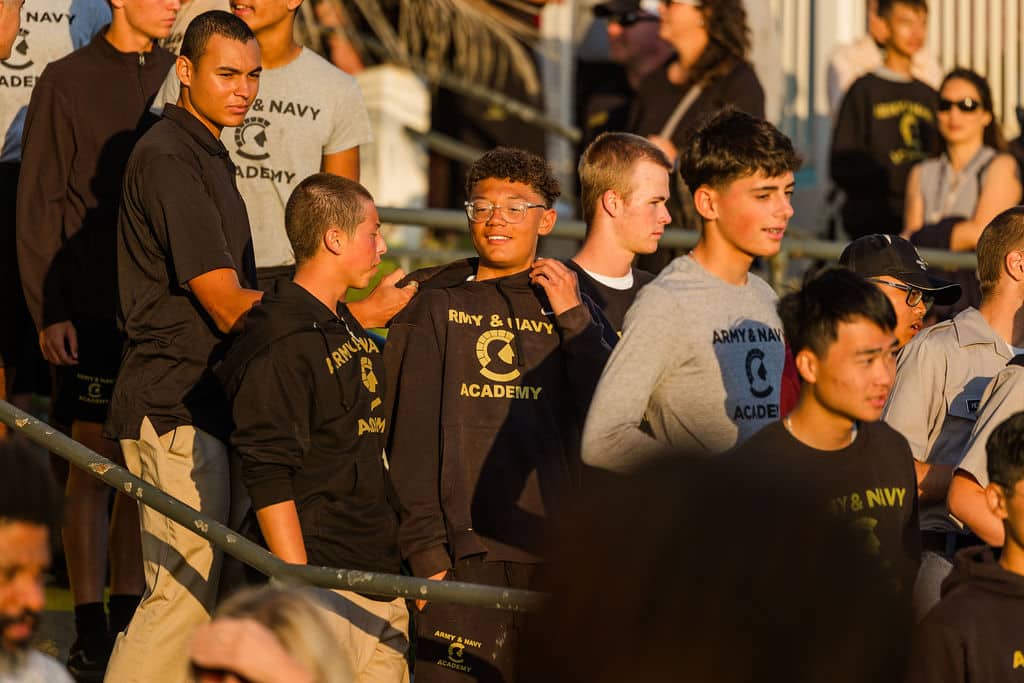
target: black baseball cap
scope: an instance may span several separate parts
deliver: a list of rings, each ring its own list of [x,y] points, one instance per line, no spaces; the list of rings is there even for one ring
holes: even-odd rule
[[[933,296],[936,303],[940,305],[951,305],[959,300],[962,292],[959,284],[933,277],[927,273],[927,264],[910,242],[897,236],[884,234],[874,234],[861,237],[848,244],[839,258],[840,264],[865,277],[890,276]]]

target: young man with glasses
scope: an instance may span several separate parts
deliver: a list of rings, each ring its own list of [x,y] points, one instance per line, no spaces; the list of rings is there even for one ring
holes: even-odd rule
[[[878,15],[886,25],[885,58],[883,65],[854,82],[843,99],[835,124],[831,152],[831,178],[846,195],[841,211],[844,230],[852,238],[871,233],[898,234],[902,232],[907,181],[912,165],[940,151],[936,123],[937,91],[912,76],[912,58],[923,48],[927,32],[927,3],[923,0],[878,0]]]
[[[896,311],[897,321],[895,332],[901,349],[924,328],[923,320],[932,304],[948,305],[956,302],[961,297],[961,287],[957,284],[929,276],[926,264],[912,244],[904,239],[890,235],[875,234],[859,238],[848,245],[840,256],[839,263],[873,282],[886,294]]]
[[[899,354],[895,384],[882,418],[906,437],[916,460],[921,511],[922,544],[924,551],[921,570],[915,590],[915,612],[921,617],[938,601],[940,585],[952,566],[952,556],[958,548],[979,542],[976,536],[964,532],[950,516],[945,502],[953,473],[962,458],[977,419],[983,393],[990,380],[1024,347],[1024,235],[1024,209],[1016,208],[1001,213],[987,226],[978,243],[978,274],[983,298],[979,309],[969,308],[953,318],[925,330]]]
[[[392,323],[385,354],[389,468],[402,510],[398,544],[416,576],[526,589],[544,556],[545,538],[580,479],[579,444],[589,401],[614,341],[600,312],[579,290],[575,274],[558,260],[536,257],[538,238],[551,232],[557,217],[552,205],[559,194],[559,184],[545,160],[520,150],[497,147],[473,163],[468,174],[466,208],[472,240],[479,257],[412,274],[421,290]],[[418,601],[417,683],[445,680],[516,680],[514,664],[522,618],[510,613]]]

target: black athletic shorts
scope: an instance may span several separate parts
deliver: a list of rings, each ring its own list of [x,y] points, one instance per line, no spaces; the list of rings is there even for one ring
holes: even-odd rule
[[[113,321],[79,320],[74,322],[78,341],[78,364],[74,366],[61,366],[57,368],[56,395],[53,408],[53,413],[65,420],[78,420],[97,423],[105,421],[120,364],[123,347],[123,337]]]

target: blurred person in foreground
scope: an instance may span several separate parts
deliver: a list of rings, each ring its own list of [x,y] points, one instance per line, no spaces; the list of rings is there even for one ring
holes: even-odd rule
[[[189,655],[195,683],[217,683],[242,680],[248,683],[346,683],[364,679],[355,677],[347,661],[338,649],[334,634],[322,617],[316,602],[304,588],[264,587],[239,591],[219,606],[211,623],[198,626],[192,637]]]
[[[553,555],[553,569],[535,586],[551,595],[523,638],[521,680],[566,683],[713,681],[717,683],[783,682],[883,683],[902,680],[908,625],[906,602],[895,597],[873,558],[862,553],[863,535],[831,515],[816,490],[789,478],[756,478],[725,458],[696,458],[680,452],[668,460],[591,487],[585,502],[563,527]]]
[[[840,265],[847,267],[876,285],[887,297],[895,310],[897,322],[894,332],[902,349],[924,328],[925,317],[933,304],[948,305],[956,302],[961,296],[961,286],[929,275],[926,263],[911,243],[899,237],[885,234],[873,234],[856,239],[845,248],[839,259]]]
[[[7,683],[70,683],[71,678],[60,664],[52,658],[32,649],[31,645],[46,602],[44,577],[50,566],[50,538],[59,526],[62,508],[60,494],[45,462],[18,441],[0,441],[0,470],[5,474],[0,480],[0,681]]]

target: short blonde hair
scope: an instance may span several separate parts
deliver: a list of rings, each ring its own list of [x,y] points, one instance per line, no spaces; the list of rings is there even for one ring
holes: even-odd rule
[[[1002,276],[1006,257],[1011,251],[1024,249],[1024,207],[1012,207],[995,217],[983,231],[976,246],[977,260],[977,273],[983,298],[991,295],[995,290]]]
[[[277,638],[286,651],[308,670],[318,683],[347,683],[355,678],[343,656],[342,651],[325,619],[321,615],[316,604],[304,589],[267,586],[259,588],[243,589],[226,600],[216,611],[214,618],[250,618],[268,628]]]
[[[656,146],[647,139],[630,133],[607,132],[598,136],[587,148],[581,157],[578,168],[580,179],[581,194],[580,198],[584,221],[589,224],[595,215],[598,203],[605,192],[611,189],[628,202],[632,191],[629,171],[638,161],[648,161],[662,166],[667,172],[671,172],[672,166],[666,155]]]

